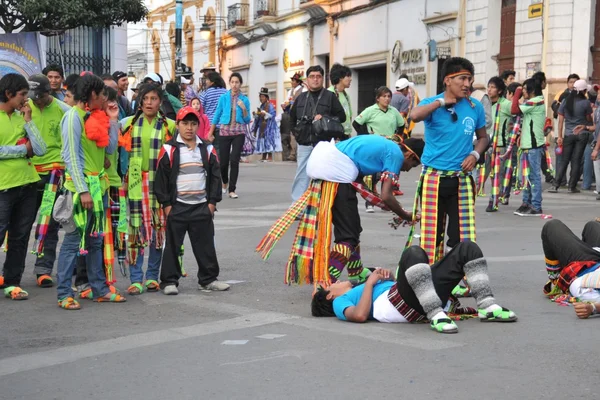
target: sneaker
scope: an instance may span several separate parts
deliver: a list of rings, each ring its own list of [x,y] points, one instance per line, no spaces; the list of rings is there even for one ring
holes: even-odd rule
[[[405,194],[400,190],[394,190],[393,193],[394,196],[402,196]]]
[[[555,186],[554,187],[548,188],[547,191],[549,193],[557,193],[559,188]]]
[[[519,216],[524,212],[529,209],[529,205],[526,204],[522,204],[514,213],[514,215],[519,215]]]
[[[209,284],[204,286],[199,284],[198,289],[206,292],[215,291],[225,291],[229,289],[231,285],[225,284],[227,283],[219,282],[217,279]]]
[[[500,199],[500,203],[503,205],[509,205],[509,199],[507,196],[506,198],[502,198]]]
[[[575,188],[571,189],[568,189],[568,193],[573,194],[580,193],[581,191],[579,189]]]
[[[237,199],[240,197],[234,192],[230,192],[229,194],[229,198],[233,199]]]
[[[178,289],[176,285],[172,284],[168,285],[166,285],[162,290],[164,295],[177,295],[178,293]]]
[[[531,207],[530,206],[527,210],[520,214],[519,215],[519,216],[526,217],[531,217],[540,216],[544,213],[543,212],[540,208],[540,210],[537,210]]]
[[[373,206],[372,205],[368,205],[367,207],[366,205],[366,212],[369,213],[374,213],[375,211]]]
[[[496,206],[495,208],[492,203],[489,203],[485,211],[488,212],[496,212],[498,210]]]
[[[222,194],[227,194],[227,189],[225,188],[222,189]]]

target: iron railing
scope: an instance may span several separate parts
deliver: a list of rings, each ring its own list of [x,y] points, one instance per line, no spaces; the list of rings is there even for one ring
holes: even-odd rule
[[[228,29],[231,29],[235,27],[243,27],[248,26],[249,4],[238,3],[228,7],[228,15],[227,19],[228,25]]]
[[[110,67],[111,49],[111,32],[109,28],[78,27],[56,36],[48,37],[48,44],[46,54],[46,63],[53,64],[63,65],[65,70],[65,74],[79,73],[83,71],[90,71],[98,75],[107,74],[111,73]]]
[[[257,19],[266,16],[276,16],[277,8],[277,0],[255,0],[255,8],[254,6],[255,14],[255,19]]]

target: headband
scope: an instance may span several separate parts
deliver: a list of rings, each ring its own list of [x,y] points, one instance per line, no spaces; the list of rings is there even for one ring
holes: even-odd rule
[[[396,134],[395,134],[388,138],[391,140],[395,143],[403,147],[407,151],[415,156],[419,162],[420,163],[421,162],[420,158],[410,147],[405,144],[404,140],[400,135]]]
[[[468,75],[471,77],[472,75],[470,71],[464,70],[460,70],[462,71],[458,71],[458,72],[446,75],[446,77],[453,78],[462,75]]]
[[[407,151],[415,156],[419,163],[421,163],[420,157],[408,146],[403,142],[401,143],[400,143]]]

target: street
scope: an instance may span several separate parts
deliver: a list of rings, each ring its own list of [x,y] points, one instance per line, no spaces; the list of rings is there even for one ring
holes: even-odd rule
[[[284,270],[294,233],[294,228],[281,240],[268,261],[262,261],[254,249],[268,229],[289,206],[295,163],[273,163],[241,164],[237,201],[224,197],[215,216],[217,251],[221,268],[220,280],[232,282],[229,292],[207,293],[197,291],[195,261],[188,242],[184,259],[188,277],[181,280],[179,296],[150,293],[128,297],[126,304],[100,304],[82,299],[82,310],[71,312],[56,307],[56,289],[36,288],[33,272],[34,257],[29,254],[22,286],[31,296],[23,303],[1,298],[0,399],[224,399],[374,399],[378,398],[429,399],[437,398],[494,399],[598,398],[600,389],[595,379],[599,376],[598,319],[578,320],[572,307],[562,307],[547,300],[541,290],[547,278],[539,234],[545,221],[539,218],[520,218],[511,214],[520,204],[520,196],[511,198],[511,204],[492,214],[484,212],[488,198],[477,198],[477,240],[488,260],[492,287],[499,304],[516,312],[520,321],[509,324],[480,323],[477,319],[458,322],[459,334],[446,336],[432,331],[427,324],[346,323],[333,318],[315,318],[310,315],[311,286],[290,287],[283,284]],[[391,215],[378,209],[374,214],[365,214],[360,200],[363,230],[361,252],[365,266],[395,269],[408,234],[408,228],[391,229],[388,224]],[[598,204],[592,191],[568,196],[565,192],[554,194],[544,193],[543,212],[564,221],[579,236],[585,222],[598,216]],[[411,208],[419,169],[401,175],[400,183],[405,195],[399,198],[405,208]],[[117,288],[125,292],[130,280],[122,277],[116,265]],[[473,299],[464,299],[463,304],[475,306]]]

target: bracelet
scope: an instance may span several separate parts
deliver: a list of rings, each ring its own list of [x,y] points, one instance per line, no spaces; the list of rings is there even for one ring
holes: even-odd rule
[[[597,310],[595,305],[596,304],[592,302],[590,303],[592,306],[592,310],[591,315],[593,315],[597,314]]]
[[[470,155],[474,156],[478,162],[480,158],[480,154],[476,151],[472,151],[471,153],[470,151]]]

